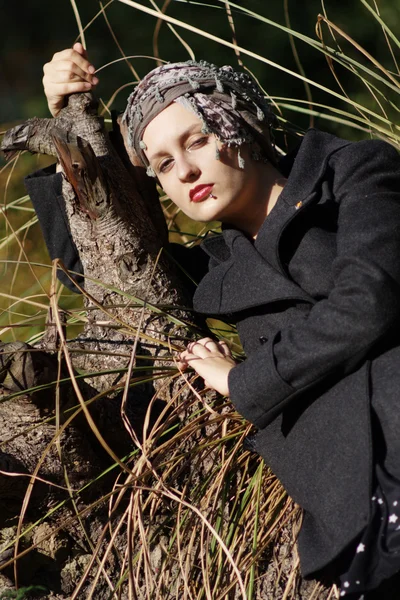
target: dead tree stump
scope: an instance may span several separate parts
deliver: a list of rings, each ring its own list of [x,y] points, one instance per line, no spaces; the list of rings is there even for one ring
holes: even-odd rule
[[[230,450],[237,459],[226,462],[226,472],[239,486],[255,477],[260,460],[241,450],[244,436],[250,429],[228,404],[209,393],[207,397],[212,406],[200,414],[195,390],[178,374],[170,350],[179,349],[204,326],[190,311],[191,293],[188,283],[165,251],[168,235],[154,182],[145,176],[143,167],[135,166],[135,157],[120,144],[118,153],[105,130],[103,121],[97,114],[97,104],[91,93],[70,95],[67,105],[55,119],[32,119],[6,133],[1,146],[8,156],[22,149],[57,156],[63,170],[63,194],[71,231],[85,271],[84,297],[87,319],[83,332],[76,341],[66,339],[63,317],[52,297],[49,333],[36,348],[23,343],[3,344],[0,349],[0,440],[0,563],[4,589],[45,580],[50,591],[45,598],[148,598],[152,591],[160,598],[181,597],[184,586],[202,590],[202,545],[210,542],[204,521],[197,521],[199,513],[189,511],[181,525],[188,535],[186,548],[179,546],[190,580],[171,554],[170,515],[188,509],[187,490],[203,489],[205,482],[218,479],[217,459],[227,451],[218,440],[232,436]],[[300,585],[293,563],[293,535],[281,535],[280,549],[291,556],[286,579],[291,598],[327,598],[325,590],[313,596],[314,586]],[[260,563],[264,573],[255,586],[255,598],[266,598],[266,590],[277,589],[277,566],[264,539],[266,550]],[[217,583],[230,599],[244,597],[229,558],[221,552]],[[259,495],[273,519],[280,513],[293,522],[292,509],[275,481],[274,494]],[[243,524],[242,545],[238,558],[247,566],[241,575],[245,580],[252,564],[254,533]],[[208,518],[223,522],[236,506],[234,496],[216,517],[214,503],[198,506]],[[148,367],[163,369],[167,377],[145,377]],[[28,577],[24,576],[23,559],[34,555]],[[277,525],[264,538],[271,541],[280,529]],[[196,456],[209,439],[210,448]],[[268,490],[273,478],[269,475],[264,486]],[[23,530],[25,535],[14,543]]]

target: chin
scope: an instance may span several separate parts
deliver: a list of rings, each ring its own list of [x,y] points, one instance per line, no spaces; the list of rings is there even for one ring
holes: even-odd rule
[[[202,215],[198,215],[191,217],[195,220],[202,223],[205,223],[213,221],[217,221],[221,222],[223,220],[222,219],[218,213],[210,211],[210,212],[203,213]]]
[[[207,200],[202,206],[200,210],[193,211],[193,218],[200,222],[219,221],[223,221],[224,217],[224,213],[226,213],[226,208],[219,203],[219,207],[214,199],[214,201]]]

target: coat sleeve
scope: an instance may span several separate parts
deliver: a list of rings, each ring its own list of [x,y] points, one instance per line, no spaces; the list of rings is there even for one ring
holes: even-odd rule
[[[83,267],[78,252],[71,235],[62,192],[62,173],[55,173],[54,166],[36,172],[25,178],[25,185],[37,215],[51,260],[58,258],[62,259],[67,269],[77,273],[74,277],[79,284],[83,284]],[[63,272],[59,270],[58,277],[63,284],[74,292],[78,292],[78,290]]]
[[[331,157],[329,167],[333,180],[332,189],[333,197],[339,207],[337,238],[337,254],[333,264],[333,287],[328,297],[317,302],[311,309],[307,318],[278,332],[275,337],[230,372],[229,387],[231,398],[238,411],[259,428],[265,427],[292,401],[298,399],[324,380],[329,385],[355,370],[367,356],[368,352],[399,323],[400,307],[400,159],[396,150],[388,144],[378,141],[365,141],[345,146]]]

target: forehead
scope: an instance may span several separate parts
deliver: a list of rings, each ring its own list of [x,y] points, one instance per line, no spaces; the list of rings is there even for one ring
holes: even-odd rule
[[[147,125],[142,138],[147,147],[148,153],[152,154],[159,151],[169,144],[180,139],[183,135],[192,130],[201,129],[203,125],[202,121],[198,118],[194,112],[185,108],[179,104],[174,102],[161,112]]]

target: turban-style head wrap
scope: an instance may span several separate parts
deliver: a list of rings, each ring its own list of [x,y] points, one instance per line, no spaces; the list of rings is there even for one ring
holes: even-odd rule
[[[122,123],[127,127],[128,143],[147,169],[147,175],[155,176],[144,153],[146,148],[142,138],[145,129],[152,119],[173,102],[179,103],[196,114],[202,122],[204,133],[213,133],[219,141],[229,146],[234,145],[238,147],[239,167],[244,168],[244,161],[240,154],[240,146],[244,143],[250,143],[254,159],[275,161],[271,149],[269,132],[271,127],[276,124],[276,118],[258,85],[247,73],[235,71],[231,66],[218,67],[204,61],[189,61],[163,65],[153,70],[144,77],[129,97],[127,107],[122,118]]]

